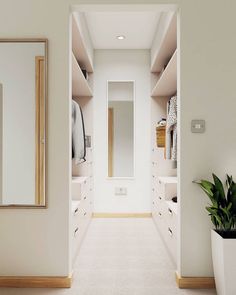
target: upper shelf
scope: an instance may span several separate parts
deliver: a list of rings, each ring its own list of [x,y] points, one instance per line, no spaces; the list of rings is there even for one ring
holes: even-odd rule
[[[176,50],[173,55],[167,66],[163,72],[152,91],[151,96],[165,96],[167,97],[172,95],[176,93],[177,89],[177,50]]]
[[[174,14],[171,20],[168,28],[158,51],[151,66],[151,72],[160,72],[168,62],[175,51],[177,47],[177,18],[176,14]]]
[[[89,86],[88,82],[85,78],[79,65],[73,53],[72,54],[72,95],[75,97],[83,97],[87,96],[91,97],[92,95],[92,91]]]
[[[73,14],[72,19],[72,50],[77,60],[82,68],[87,70],[87,72],[92,73],[93,71],[93,66],[90,58],[87,51],[86,46],[83,39],[79,26],[78,21],[77,21],[75,16]]]

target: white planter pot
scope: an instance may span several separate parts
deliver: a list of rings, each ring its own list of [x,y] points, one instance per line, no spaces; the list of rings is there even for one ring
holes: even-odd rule
[[[220,236],[216,231],[212,230],[211,233],[212,252],[213,266],[216,285],[217,295],[232,295],[236,294],[236,254],[235,256],[236,250],[236,239],[225,239]]]

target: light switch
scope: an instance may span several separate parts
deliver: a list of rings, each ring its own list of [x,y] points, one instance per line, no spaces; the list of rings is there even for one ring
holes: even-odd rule
[[[191,123],[191,129],[192,133],[204,133],[205,131],[205,120],[192,120]]]

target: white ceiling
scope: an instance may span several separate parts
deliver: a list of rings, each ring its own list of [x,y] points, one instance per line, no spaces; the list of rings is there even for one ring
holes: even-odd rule
[[[151,48],[152,41],[157,28],[158,23],[160,16],[161,12],[151,11],[143,11],[129,12],[85,12],[85,16],[93,45],[95,49],[147,49]],[[126,38],[123,40],[117,40],[115,36],[124,35]]]

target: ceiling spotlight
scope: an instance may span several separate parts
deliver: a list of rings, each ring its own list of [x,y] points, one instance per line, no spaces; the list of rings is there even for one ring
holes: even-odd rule
[[[123,35],[118,35],[116,38],[119,40],[124,40],[125,38],[125,36]]]

